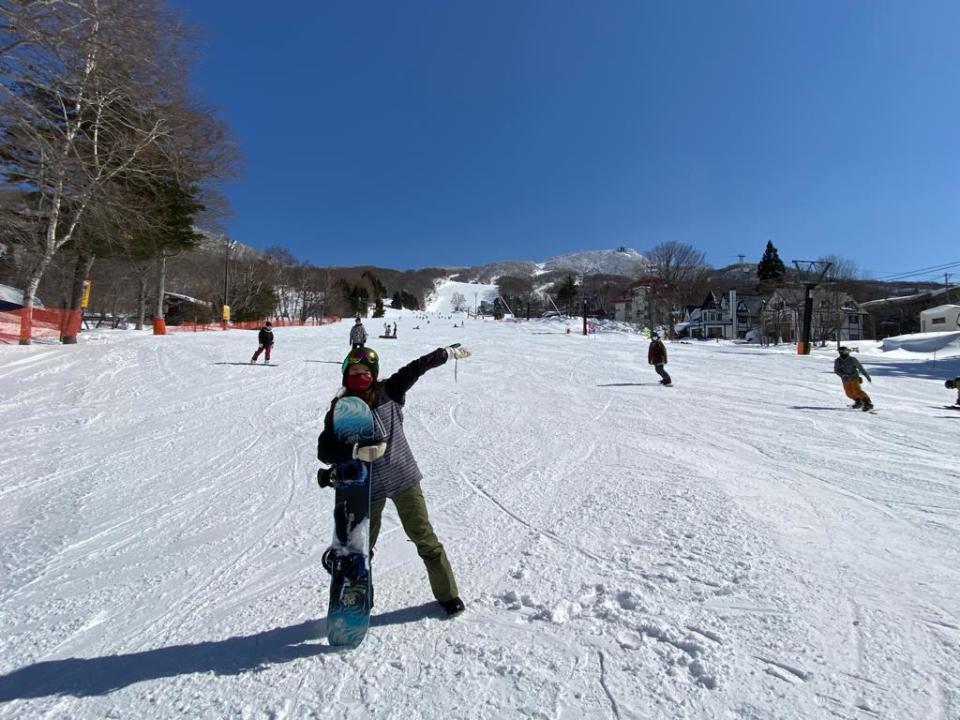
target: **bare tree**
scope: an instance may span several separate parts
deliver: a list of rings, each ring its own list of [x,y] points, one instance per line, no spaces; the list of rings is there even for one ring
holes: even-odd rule
[[[823,263],[831,263],[824,279],[828,281],[849,281],[857,279],[859,272],[856,262],[851,259],[832,254],[819,257],[818,262]]]
[[[655,285],[651,297],[650,315],[654,325],[667,325],[672,327],[672,320],[678,318],[683,309],[695,300],[700,301],[707,289],[709,270],[703,252],[688,244],[671,241],[657,245],[645,253],[659,280]]]
[[[467,302],[465,296],[459,292],[455,292],[451,297],[451,304],[453,312],[459,312],[467,310]]]
[[[0,128],[2,132],[0,163],[8,181],[27,189],[31,216],[37,230],[31,235],[36,245],[35,260],[25,279],[24,300],[28,322],[39,281],[55,254],[73,239],[100,191],[121,174],[135,171],[133,165],[145,152],[171,133],[170,116],[159,108],[169,97],[170,88],[182,66],[176,55],[181,28],[157,0],[52,0],[32,3],[5,1],[0,6],[0,16],[7,34],[0,59]]]

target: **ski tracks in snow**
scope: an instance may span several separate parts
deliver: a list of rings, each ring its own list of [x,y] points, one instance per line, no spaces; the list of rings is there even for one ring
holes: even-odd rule
[[[1,716],[137,717],[502,718],[820,718],[926,717],[953,720],[960,699],[949,683],[960,636],[955,615],[957,476],[945,454],[951,446],[922,414],[912,415],[910,432],[894,421],[897,400],[876,390],[885,412],[869,417],[836,406],[843,401],[822,357],[800,358],[712,345],[670,346],[675,388],[660,388],[644,360],[646,342],[635,336],[535,335],[524,325],[475,323],[459,331],[475,356],[460,364],[457,384],[441,369],[424,376],[408,396],[406,431],[422,470],[432,519],[450,555],[468,611],[446,622],[430,596],[422,564],[388,509],[374,565],[377,599],[370,635],[353,653],[330,653],[323,638],[327,580],[318,559],[329,539],[332,496],[315,489],[315,439],[340,372],[333,364],[304,365],[300,359],[342,354],[348,325],[278,331],[278,369],[210,365],[210,358],[250,357],[249,333],[127,339],[0,358],[0,382],[13,389],[0,403],[21,417],[3,427],[15,441],[12,457],[0,459],[4,578],[0,582],[2,673],[22,672],[37,680],[21,698],[0,673]],[[447,339],[439,324],[398,339],[384,359],[395,368]],[[120,660],[118,685],[95,670]],[[39,660],[61,670],[48,678]]]

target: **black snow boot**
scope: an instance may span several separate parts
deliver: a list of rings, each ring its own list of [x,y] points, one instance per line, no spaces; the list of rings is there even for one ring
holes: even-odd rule
[[[465,607],[463,601],[458,597],[453,598],[453,599],[445,601],[439,601],[439,603],[446,613],[448,617],[452,617],[464,611]]]
[[[859,409],[861,408],[863,404],[862,400],[857,399],[851,407],[854,409]]]
[[[874,408],[873,404],[868,402],[864,402],[862,406],[862,411],[867,412],[872,411]]]
[[[334,548],[331,546],[325,550],[321,557],[321,563],[323,567],[331,576],[333,572],[333,564],[335,556]]]

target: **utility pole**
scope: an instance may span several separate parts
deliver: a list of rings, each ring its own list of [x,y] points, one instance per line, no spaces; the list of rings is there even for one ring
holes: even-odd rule
[[[948,303],[950,302],[950,290],[949,279],[952,275],[952,273],[948,273],[944,272],[945,284],[945,302]]]
[[[228,297],[228,278],[229,256],[230,245],[228,240],[225,244],[225,256],[224,275],[223,306],[229,306]]]
[[[794,260],[793,262],[797,270],[798,281],[803,283],[805,287],[803,321],[803,329],[801,339],[797,347],[798,354],[806,355],[810,353],[810,340],[812,320],[813,300],[813,291],[823,278],[833,263],[828,261],[814,261]],[[816,279],[811,278],[813,274],[818,272]]]
[[[230,240],[225,236],[223,236],[225,247],[224,280],[223,305],[221,315],[221,323],[224,330],[226,330],[230,319],[230,310],[228,292],[229,253],[231,248],[235,246],[235,242]]]

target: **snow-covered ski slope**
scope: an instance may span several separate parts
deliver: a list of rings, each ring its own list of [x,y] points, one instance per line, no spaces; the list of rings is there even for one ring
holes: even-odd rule
[[[427,311],[443,316],[451,315],[454,309],[454,304],[453,300],[455,295],[461,295],[466,306],[471,312],[482,302],[493,302],[499,295],[497,284],[484,284],[445,280],[439,284],[436,290],[427,300],[426,305]]]
[[[316,487],[315,442],[348,346],[349,321],[321,328],[276,329],[275,367],[237,365],[256,349],[253,331],[155,336],[120,330],[85,336],[78,346],[0,347],[0,718],[691,718],[876,718],[956,720],[960,715],[960,474],[957,467],[960,415],[941,408],[954,400],[942,378],[960,374],[960,358],[887,357],[859,342],[878,414],[848,410],[827,348],[799,358],[792,348],[668,343],[674,388],[662,388],[646,360],[647,341],[629,334],[565,335],[563,323],[428,320],[399,314],[397,340],[375,340],[385,375],[434,347],[461,341],[474,357],[426,374],[407,396],[406,430],[421,467],[432,520],[450,556],[468,610],[446,621],[430,596],[425,570],[389,506],[373,563],[376,597],[371,630],[358,650],[334,653],[325,641],[327,579],[319,560],[332,535],[332,492]]]

